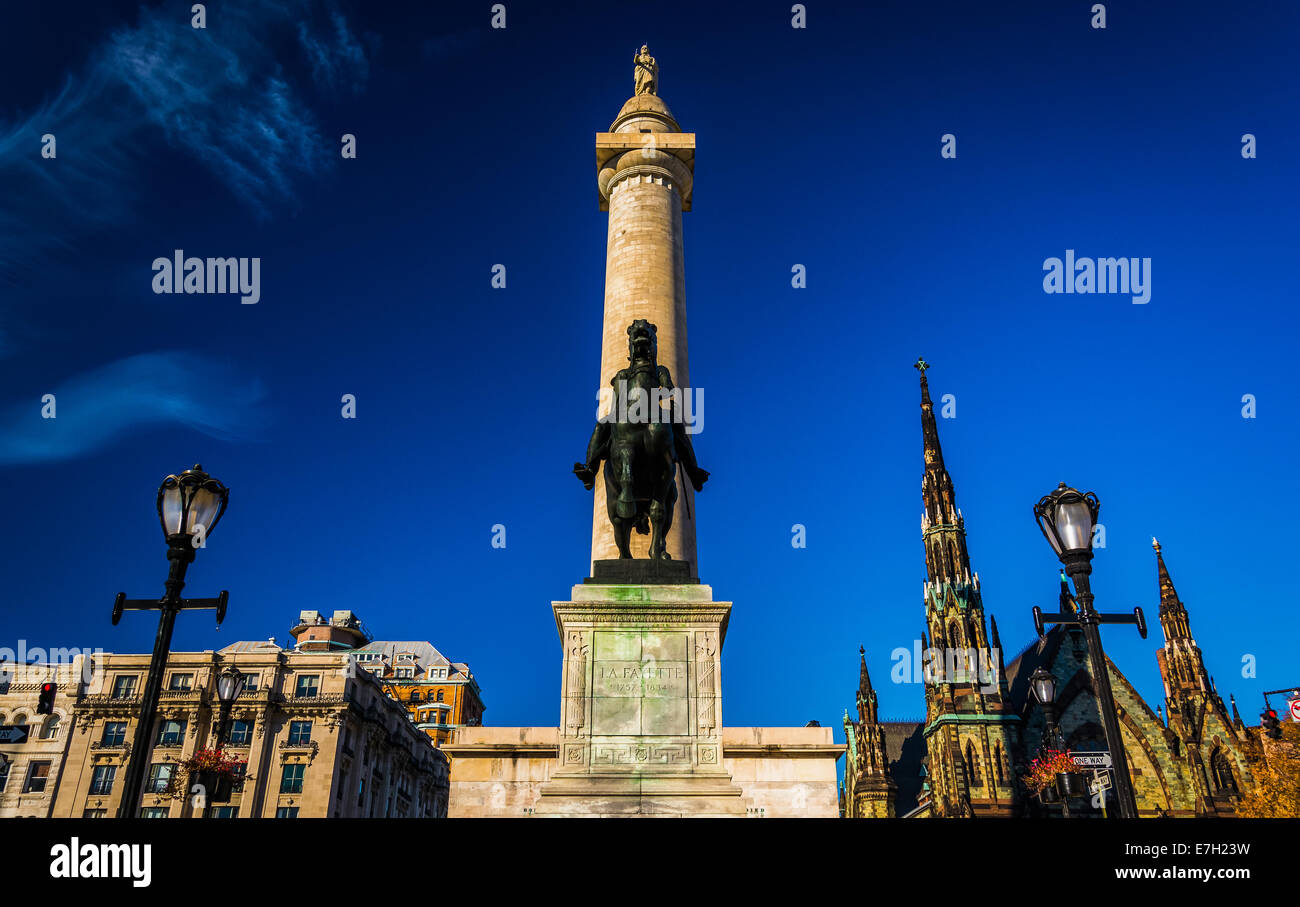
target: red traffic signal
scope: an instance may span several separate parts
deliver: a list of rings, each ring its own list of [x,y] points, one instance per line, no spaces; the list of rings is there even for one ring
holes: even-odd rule
[[[1282,729],[1276,710],[1269,708],[1261,712],[1261,725],[1267,735],[1272,739],[1281,739],[1282,735]]]
[[[53,714],[53,704],[57,689],[54,683],[47,682],[42,685],[38,701],[37,714]]]

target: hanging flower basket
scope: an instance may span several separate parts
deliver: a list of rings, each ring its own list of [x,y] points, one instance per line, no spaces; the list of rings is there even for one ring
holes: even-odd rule
[[[1086,787],[1082,773],[1073,771],[1058,772],[1056,776],[1056,789],[1060,796],[1065,798],[1081,796],[1086,793]]]
[[[218,749],[198,749],[187,759],[177,760],[169,791],[170,796],[181,797],[191,794],[194,785],[201,785],[208,803],[226,803],[230,800],[237,774],[247,763]]]
[[[205,792],[208,803],[228,803],[231,797],[233,785],[233,778],[232,774],[215,771],[200,771],[190,773],[190,786],[191,790],[195,785],[201,785]]]
[[[1057,802],[1061,798],[1082,795],[1085,787],[1082,775],[1085,769],[1074,762],[1068,751],[1044,749],[1040,756],[1032,761],[1024,778],[1025,785],[1045,803]]]

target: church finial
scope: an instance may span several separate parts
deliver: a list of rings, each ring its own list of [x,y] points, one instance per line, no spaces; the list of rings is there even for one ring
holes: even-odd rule
[[[643,44],[639,52],[634,55],[634,95],[646,94],[657,95],[659,76],[659,69],[656,59],[649,54],[648,45]]]

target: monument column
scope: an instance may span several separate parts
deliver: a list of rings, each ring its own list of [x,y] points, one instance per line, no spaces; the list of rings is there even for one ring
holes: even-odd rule
[[[607,132],[595,135],[600,209],[609,213],[601,362],[598,389],[608,389],[612,377],[628,363],[628,327],[635,319],[646,319],[657,326],[659,364],[668,367],[678,388],[690,388],[684,283],[682,212],[691,210],[695,134],[683,133],[666,104],[658,96],[658,67],[644,46],[635,58],[635,95],[625,103]],[[690,576],[697,577],[694,490],[679,470],[677,504],[666,542],[670,557],[690,564]],[[607,511],[603,473],[595,482],[592,541],[592,561],[619,557]],[[633,533],[631,544],[634,558],[648,557],[650,536]]]

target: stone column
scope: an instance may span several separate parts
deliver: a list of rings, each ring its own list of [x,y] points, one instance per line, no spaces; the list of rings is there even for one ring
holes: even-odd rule
[[[654,94],[639,94],[626,103],[607,133],[597,133],[596,144],[600,208],[609,212],[601,362],[598,389],[608,388],[613,375],[628,364],[628,325],[642,317],[657,326],[659,364],[668,367],[676,387],[690,388],[684,283],[682,212],[690,210],[693,176],[695,134],[682,133],[666,104]],[[673,559],[689,562],[692,576],[697,576],[693,489],[679,470],[677,500],[673,524],[667,538],[667,550]],[[608,515],[602,473],[595,483],[592,546],[592,561],[619,557]],[[633,557],[647,558],[650,536],[632,533]]]

